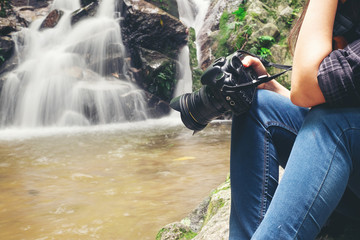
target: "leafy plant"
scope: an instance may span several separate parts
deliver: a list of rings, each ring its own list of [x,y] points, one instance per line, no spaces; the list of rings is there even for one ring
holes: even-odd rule
[[[258,39],[258,43],[255,45],[256,49],[256,54],[260,55],[261,57],[265,58],[272,55],[271,51],[270,50],[271,46],[275,43],[275,39],[273,37],[269,36],[260,36]]]
[[[11,9],[10,2],[10,0],[0,0],[0,17],[7,17],[8,10]]]
[[[262,47],[258,50],[257,54],[261,56],[263,58],[265,58],[272,55],[270,49],[263,47]]]
[[[235,12],[231,13],[235,15],[235,19],[238,21],[243,21],[245,18],[247,14],[246,10],[244,9],[243,5],[240,5],[238,9],[239,10],[233,11]]]
[[[262,46],[269,47],[273,44],[275,43],[275,38],[271,36],[260,36],[258,39],[259,44]]]

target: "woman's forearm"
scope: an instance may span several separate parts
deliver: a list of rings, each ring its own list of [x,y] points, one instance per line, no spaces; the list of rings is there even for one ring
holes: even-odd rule
[[[317,80],[318,69],[322,61],[332,50],[332,35],[333,27],[338,1],[336,0],[328,0],[324,2],[323,0],[310,0],[310,1],[298,38],[294,54],[290,96],[294,104],[305,107],[310,107],[326,102],[319,87]]]

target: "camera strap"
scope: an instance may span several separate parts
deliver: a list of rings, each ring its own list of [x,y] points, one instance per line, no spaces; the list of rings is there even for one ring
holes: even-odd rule
[[[239,50],[235,53],[237,53],[237,57],[241,57],[244,55],[249,55],[251,56],[259,59],[265,67],[274,67],[279,69],[283,69],[285,70],[281,72],[273,75],[266,75],[258,76],[257,79],[250,82],[239,84],[234,85],[236,86],[229,86],[227,85],[223,86],[221,90],[225,92],[234,92],[250,87],[255,87],[263,83],[265,83],[274,79],[286,73],[287,72],[292,70],[292,66],[273,63],[266,60],[261,57],[243,50]]]

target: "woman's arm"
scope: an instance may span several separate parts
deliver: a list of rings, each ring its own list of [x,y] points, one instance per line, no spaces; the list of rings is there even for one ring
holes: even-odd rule
[[[304,107],[310,107],[326,102],[318,84],[317,77],[320,64],[327,55],[329,55],[332,50],[332,35],[335,16],[338,3],[338,0],[329,0],[325,1],[321,0],[310,0],[306,14],[300,30],[294,54],[290,97],[292,102],[296,105]]]

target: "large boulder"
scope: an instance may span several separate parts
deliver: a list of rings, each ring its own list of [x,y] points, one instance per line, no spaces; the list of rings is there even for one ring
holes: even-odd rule
[[[176,18],[151,4],[141,0],[137,1],[133,0],[124,0],[124,8],[122,15],[124,19],[122,23],[123,34],[124,40],[130,48],[139,47],[157,51],[172,57],[177,57],[180,47],[185,45],[187,42],[187,28]]]
[[[98,9],[98,2],[96,1],[92,1],[92,2],[85,6],[73,12],[71,18],[71,24],[73,25],[80,21],[81,20],[86,18],[95,16],[96,13]]]
[[[54,10],[50,12],[46,18],[44,20],[40,26],[40,29],[54,28],[57,25],[61,18],[64,14],[65,13],[61,10],[55,9]]]
[[[153,103],[152,110],[153,116],[159,117],[168,113],[170,109],[167,104],[171,99],[176,83],[178,56],[180,49],[187,44],[188,30],[178,19],[157,7],[143,0],[124,0],[122,16],[123,20],[121,23],[124,43],[128,51],[131,75],[138,85],[148,92],[149,102]],[[159,101],[154,100],[159,98]]]

